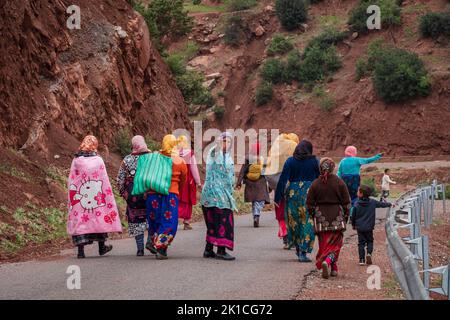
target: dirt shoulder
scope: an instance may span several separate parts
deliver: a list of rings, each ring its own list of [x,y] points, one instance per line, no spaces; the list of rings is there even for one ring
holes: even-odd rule
[[[403,295],[391,269],[386,247],[386,237],[384,229],[384,223],[385,219],[378,219],[374,233],[374,240],[373,265],[380,267],[381,277],[381,288],[370,290],[367,286],[367,280],[372,275],[368,271],[368,266],[359,266],[358,261],[358,243],[356,231],[347,229],[338,264],[339,270],[338,278],[321,279],[321,273],[316,270],[305,276],[302,289],[296,299],[301,300],[339,299],[348,300],[382,300],[403,299]]]

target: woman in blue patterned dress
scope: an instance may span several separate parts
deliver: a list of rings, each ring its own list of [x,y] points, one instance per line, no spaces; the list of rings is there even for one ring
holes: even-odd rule
[[[275,203],[277,207],[284,197],[285,201],[285,216],[288,232],[288,244],[289,248],[296,247],[296,253],[300,262],[312,262],[307,254],[312,252],[314,244],[315,237],[312,218],[306,208],[306,199],[308,190],[312,182],[320,175],[319,166],[319,161],[313,154],[313,148],[312,143],[306,140],[302,140],[296,148],[292,157],[288,158],[284,165],[275,193]]]
[[[215,258],[225,260],[234,260],[235,258],[226,252],[226,248],[230,250],[234,250],[234,228],[233,211],[236,211],[236,205],[233,197],[234,177],[234,163],[230,151],[232,143],[232,137],[230,133],[225,132],[220,135],[220,143],[215,146],[211,149],[206,162],[206,176],[201,198],[202,208],[207,229],[206,238],[206,245],[204,253],[204,258]],[[213,250],[213,246],[217,246],[217,255]]]

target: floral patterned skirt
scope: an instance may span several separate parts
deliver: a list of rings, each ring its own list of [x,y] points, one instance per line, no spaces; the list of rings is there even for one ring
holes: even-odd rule
[[[147,218],[149,229],[149,236],[154,246],[158,249],[167,249],[170,244],[173,240],[176,234],[178,225],[178,196],[173,193],[166,195],[152,193],[147,196]]]
[[[233,211],[229,209],[222,209],[215,207],[208,207],[202,206],[205,221],[207,229],[206,238],[206,242],[219,247],[225,247],[233,251],[234,245],[234,226]]]
[[[285,218],[287,226],[287,232],[289,248],[298,247],[300,251],[304,252],[311,253],[313,249],[315,237],[312,218],[306,208],[306,198],[308,190],[312,183],[311,181],[301,181],[299,182],[290,182],[286,192]]]

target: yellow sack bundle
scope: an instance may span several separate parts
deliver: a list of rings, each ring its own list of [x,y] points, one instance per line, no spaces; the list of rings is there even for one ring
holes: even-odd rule
[[[256,181],[260,179],[262,170],[262,164],[256,163],[255,164],[251,164],[249,167],[247,175],[247,178],[252,181]]]
[[[299,142],[299,139],[297,135],[293,133],[288,134],[284,133],[277,137],[277,139],[273,142],[269,152],[269,156],[267,162],[267,164],[264,171],[264,175],[272,175],[280,173],[282,170],[285,162],[289,157],[293,155],[294,150]]]

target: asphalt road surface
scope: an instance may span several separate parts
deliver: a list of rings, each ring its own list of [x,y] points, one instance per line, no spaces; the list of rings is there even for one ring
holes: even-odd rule
[[[278,225],[273,212],[264,212],[261,217],[260,228],[254,228],[251,215],[235,216],[235,250],[231,253],[238,258],[234,261],[225,261],[203,258],[205,227],[202,222],[193,224],[194,229],[189,231],[179,230],[176,237],[169,250],[169,259],[160,261],[146,250],[144,257],[137,257],[134,238],[121,240],[109,241],[114,247],[112,251],[103,257],[98,256],[97,244],[86,246],[86,259],[76,259],[76,249],[63,251],[58,259],[51,261],[33,261],[0,265],[0,299],[172,299],[213,300],[228,299],[260,299],[283,300],[294,299],[300,290],[304,276],[315,269],[314,263],[299,263],[294,250],[283,250],[281,240],[277,237]],[[68,266],[79,265],[81,276],[80,282],[81,288],[69,290],[67,286]],[[383,220],[386,215],[386,209],[377,209],[377,221]],[[348,247],[344,242],[343,250],[353,250],[356,259],[357,249]],[[345,232],[345,239],[356,232],[350,228]],[[317,240],[312,257],[314,262]]]
[[[137,257],[134,238],[110,241],[114,247],[112,251],[103,257],[98,257],[96,244],[86,247],[86,259],[76,259],[76,249],[63,252],[61,257],[53,261],[34,261],[0,265],[0,299],[291,299],[299,292],[303,276],[315,268],[313,263],[298,263],[294,250],[283,250],[281,241],[277,236],[278,225],[272,212],[262,213],[260,228],[254,229],[251,215],[235,216],[235,250],[231,253],[238,258],[234,261],[224,261],[203,258],[205,227],[202,222],[193,224],[194,229],[189,231],[180,230],[169,250],[169,260],[158,261],[146,250],[145,257]],[[65,272],[72,265],[79,265],[81,274],[81,289],[68,290],[66,281],[70,275]]]

